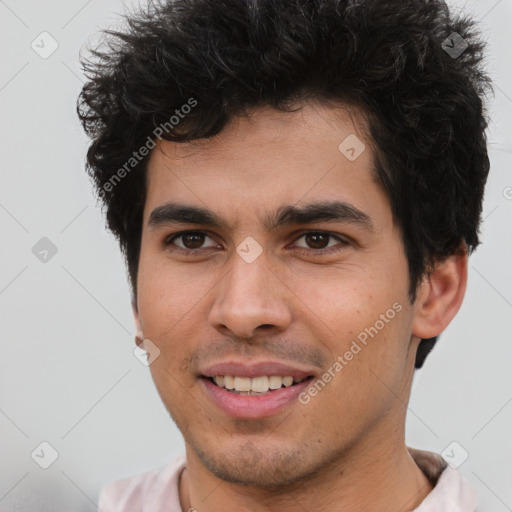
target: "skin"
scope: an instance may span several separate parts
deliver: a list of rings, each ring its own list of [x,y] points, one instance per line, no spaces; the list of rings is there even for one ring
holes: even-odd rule
[[[234,119],[216,138],[183,144],[162,141],[152,152],[147,171],[147,192],[134,314],[140,338],[149,338],[162,352],[150,367],[160,397],[183,435],[186,447],[187,467],[179,480],[181,508],[209,512],[225,509],[244,511],[391,511],[415,509],[433,488],[406,449],[404,427],[418,341],[441,333],[459,309],[466,289],[467,253],[463,251],[439,263],[432,274],[421,283],[415,303],[410,304],[408,268],[399,228],[393,222],[389,200],[372,175],[373,149],[358,111],[309,103],[298,112],[285,113],[266,108],[257,108],[247,117]],[[231,358],[252,361],[279,359],[322,375],[364,329],[370,327],[397,301],[403,308],[306,406],[296,401],[276,415],[261,419],[242,420],[229,417],[210,400],[197,376],[199,366]],[[353,223],[331,222],[286,226],[267,232],[261,218],[281,206],[336,199],[346,201],[366,213],[374,225],[372,233]],[[154,209],[170,201],[210,208],[232,226],[229,230],[194,224],[172,224],[150,227],[147,220]],[[350,134],[355,134],[367,147],[355,161],[349,161],[337,147]],[[248,264],[235,250],[248,235],[254,238],[264,250],[256,260]],[[335,237],[323,239],[323,245],[297,232],[301,229],[329,232],[349,242],[343,245]],[[170,236],[184,230],[208,231],[198,242]],[[338,247],[340,251],[314,256],[323,248]],[[186,249],[200,247],[200,254],[190,255]]]

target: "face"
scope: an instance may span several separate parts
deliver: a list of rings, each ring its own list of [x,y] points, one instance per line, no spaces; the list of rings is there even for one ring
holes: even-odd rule
[[[161,351],[149,368],[161,398],[184,437],[188,455],[223,480],[271,487],[293,482],[347,458],[358,446],[392,442],[401,434],[414,360],[414,337],[410,337],[414,311],[408,299],[408,267],[399,230],[394,224],[388,199],[372,175],[373,151],[357,112],[306,104],[298,113],[283,113],[265,108],[256,109],[248,118],[237,118],[213,139],[183,144],[164,142],[154,149],[148,163],[147,189],[138,278],[137,319],[144,336]],[[276,376],[294,376],[296,383],[258,395],[246,395],[223,389],[205,377],[232,376],[237,386],[282,385]]]

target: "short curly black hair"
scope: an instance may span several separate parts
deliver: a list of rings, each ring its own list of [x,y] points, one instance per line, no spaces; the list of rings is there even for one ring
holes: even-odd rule
[[[483,66],[483,44],[472,18],[451,12],[442,0],[172,0],[149,3],[147,7],[126,17],[126,29],[105,31],[104,45],[92,50],[90,58],[81,58],[87,80],[78,100],[77,111],[91,143],[87,155],[87,167],[106,211],[107,225],[119,241],[127,266],[134,298],[137,292],[136,285],[145,197],[147,156],[134,158],[134,152],[153,141],[152,134],[177,143],[217,135],[235,115],[246,115],[250,107],[269,106],[282,111],[293,111],[298,102],[311,101],[346,104],[358,107],[369,120],[369,133],[376,147],[375,174],[389,195],[394,221],[400,228],[409,266],[410,300],[414,302],[419,284],[435,263],[462,249],[471,253],[479,243],[479,228],[484,190],[489,168],[485,131],[488,123],[483,100],[492,87]],[[421,341],[415,365],[419,369],[437,338]],[[180,124],[174,131],[169,120],[180,114]],[[138,169],[131,173],[126,162]],[[169,128],[155,132],[162,124]]]

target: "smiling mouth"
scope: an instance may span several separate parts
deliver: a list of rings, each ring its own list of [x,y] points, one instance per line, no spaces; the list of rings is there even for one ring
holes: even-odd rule
[[[304,378],[296,379],[290,376],[262,376],[250,378],[248,377],[228,376],[202,377],[217,386],[231,393],[241,395],[266,395],[284,388],[292,387],[302,382],[313,379],[313,374]]]

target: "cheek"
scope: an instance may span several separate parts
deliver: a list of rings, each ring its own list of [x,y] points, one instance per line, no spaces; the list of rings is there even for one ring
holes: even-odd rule
[[[138,307],[142,325],[145,330],[149,329],[161,335],[174,328],[181,329],[182,321],[186,322],[187,318],[212,287],[212,274],[207,272],[200,273],[185,265],[170,264],[163,256],[143,258],[141,254],[141,262],[139,266],[138,281]]]
[[[364,326],[361,331],[330,347],[337,360],[332,363],[330,372],[325,372],[319,379],[329,381],[324,387],[317,385],[320,390],[315,398],[311,398],[311,406],[318,407],[325,424],[332,424],[338,435],[343,436],[350,432],[360,430],[363,424],[368,428],[389,412],[401,394],[406,353],[401,344],[397,343],[400,329],[390,323],[375,335],[368,335],[364,344],[357,338],[357,334],[366,333]]]
[[[376,272],[374,268],[366,268],[354,265],[341,265],[335,268],[323,269],[317,272],[310,272],[302,279],[293,278],[293,292],[298,299],[297,306],[310,316],[313,322],[327,329],[334,338],[345,341],[351,336],[356,336],[361,332],[379,322],[377,327],[379,331],[386,329],[397,314],[392,305],[396,302],[402,303],[401,283],[397,283],[396,276],[390,276],[395,280],[394,287],[390,282],[385,272]],[[385,325],[380,319],[381,314],[385,314],[389,310],[388,314],[385,318]]]
[[[356,416],[370,414],[372,409],[384,411],[394,397],[390,390],[398,391],[406,362],[411,320],[411,311],[408,305],[406,294],[397,292],[397,286],[393,287],[386,283],[366,278],[364,272],[360,272],[352,279],[323,281],[317,279],[315,287],[311,287],[308,295],[302,290],[307,313],[318,329],[313,335],[324,343],[330,354],[331,360],[322,379],[329,382],[324,388],[319,384],[318,389],[329,388],[325,398],[338,405],[334,410],[336,415],[343,410],[354,411]]]
[[[191,362],[186,359],[194,351],[193,340],[199,340],[198,333],[201,328],[198,316],[200,311],[201,299],[208,287],[185,277],[183,272],[178,272],[169,265],[163,265],[144,263],[139,267],[137,302],[140,320],[144,336],[156,344],[160,351],[159,356],[150,367],[153,378],[160,394],[180,393],[180,387],[187,387],[192,384],[191,372],[186,370]]]

